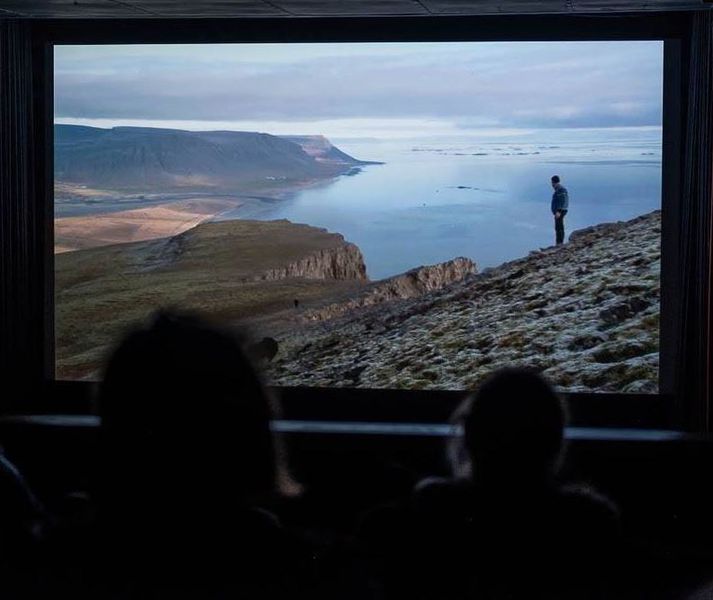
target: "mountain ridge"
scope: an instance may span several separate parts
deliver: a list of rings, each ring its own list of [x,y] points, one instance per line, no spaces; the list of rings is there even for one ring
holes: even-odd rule
[[[325,137],[321,152],[314,140],[320,136],[292,136],[309,147],[310,153],[301,144],[286,137],[256,132],[218,130],[214,131],[191,131],[176,129],[122,126],[107,129],[76,125],[55,124],[55,180],[91,187],[141,191],[194,190],[218,190],[256,188],[276,182],[301,182],[332,177],[349,172],[354,167],[369,163],[355,159],[334,146]]]

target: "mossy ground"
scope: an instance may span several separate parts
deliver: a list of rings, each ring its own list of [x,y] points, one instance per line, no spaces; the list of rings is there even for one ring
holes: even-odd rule
[[[519,364],[542,372],[564,391],[656,392],[658,388],[659,309],[660,283],[660,211],[623,223],[601,225],[576,233],[568,244],[536,252],[417,299],[398,301],[293,331],[281,340],[281,350],[270,372],[273,382],[284,385],[349,386],[399,388],[470,389],[495,368]],[[344,372],[360,367],[358,379],[345,379]]]

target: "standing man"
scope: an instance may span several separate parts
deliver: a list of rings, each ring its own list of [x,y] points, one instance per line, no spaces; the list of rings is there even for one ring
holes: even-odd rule
[[[551,183],[554,190],[551,203],[551,211],[554,216],[556,237],[556,244],[559,245],[563,243],[565,234],[564,229],[564,218],[568,211],[568,203],[569,205],[568,193],[565,187],[560,184],[560,178],[557,174],[551,177]]]

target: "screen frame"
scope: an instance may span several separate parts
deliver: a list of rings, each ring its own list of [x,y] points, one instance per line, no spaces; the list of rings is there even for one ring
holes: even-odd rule
[[[55,44],[100,45],[117,44],[260,43],[377,42],[594,41],[658,40],[664,44],[663,89],[661,306],[659,394],[567,394],[574,424],[585,426],[675,428],[679,426],[674,410],[679,394],[675,375],[681,318],[681,302],[677,290],[681,262],[679,202],[682,173],[681,156],[688,57],[684,51],[689,34],[689,13],[641,13],[591,16],[552,15],[540,16],[324,18],[178,19],[121,19],[37,20],[32,23],[34,69],[38,126],[37,174],[43,250],[43,386],[32,402],[23,402],[23,412],[91,412],[92,383],[55,381],[54,328],[54,197],[53,140],[54,111],[53,50]],[[448,391],[406,391],[307,387],[276,389],[290,418],[406,421],[413,422],[416,414],[419,421],[442,422],[446,412],[458,404],[464,393]]]

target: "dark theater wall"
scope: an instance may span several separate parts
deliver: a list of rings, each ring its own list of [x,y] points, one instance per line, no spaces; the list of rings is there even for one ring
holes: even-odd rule
[[[713,370],[713,343],[711,314],[713,303],[711,271],[713,267],[713,201],[713,92],[713,18],[710,11],[693,15],[690,46],[690,62],[688,72],[687,115],[684,138],[685,142],[683,157],[683,184],[681,198],[681,269],[678,289],[683,306],[677,379],[679,394],[678,410],[681,422],[691,431],[713,432],[712,392]]]
[[[45,110],[43,48],[33,50],[30,24],[19,20],[0,20],[0,379],[6,392],[13,390],[13,394],[0,394],[5,398],[19,398],[30,392],[31,385],[42,381],[47,360],[44,342],[47,322],[37,315],[44,315],[50,279],[47,272],[50,266],[44,259],[46,233],[51,225],[51,215],[46,215],[52,203],[41,202],[42,191],[38,186],[39,174],[46,165],[50,145],[43,138],[44,128],[37,126],[37,117]]]

